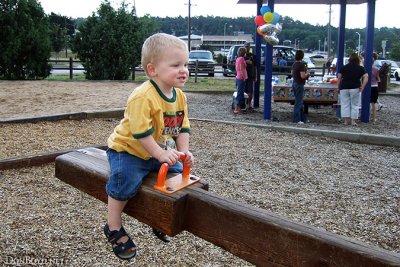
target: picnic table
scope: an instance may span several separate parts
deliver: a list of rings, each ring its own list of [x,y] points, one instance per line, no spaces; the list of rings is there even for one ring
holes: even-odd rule
[[[315,84],[306,84],[304,87],[304,104],[305,112],[308,113],[308,106],[313,105],[336,105],[338,101],[338,95],[339,91],[336,84],[328,83],[319,83]],[[294,93],[291,85],[273,85],[273,102],[286,102],[294,104],[295,100]]]

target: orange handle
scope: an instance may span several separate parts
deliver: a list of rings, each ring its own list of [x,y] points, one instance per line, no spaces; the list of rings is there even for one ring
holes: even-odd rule
[[[168,172],[169,168],[169,165],[167,163],[163,163],[160,168],[159,172],[158,173],[156,185],[158,187],[163,187],[165,183],[166,176]]]
[[[169,165],[167,163],[163,163],[160,168],[160,169],[158,173],[156,185],[158,187],[163,187],[165,184],[166,175],[167,175],[169,169]],[[190,167],[189,165],[185,165],[184,161],[185,161],[186,156],[185,154],[181,154],[179,158],[182,162],[183,163],[183,167],[182,178],[185,179],[189,179],[190,175]]]
[[[184,161],[185,161],[186,156],[185,154],[181,154],[180,157],[181,162],[182,160],[183,165],[182,178],[185,179],[189,179],[190,173],[190,166],[186,165],[185,165]]]

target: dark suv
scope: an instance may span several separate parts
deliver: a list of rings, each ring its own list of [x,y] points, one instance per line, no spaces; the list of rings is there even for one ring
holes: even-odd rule
[[[194,74],[196,71],[196,63],[197,65],[197,73],[207,73],[209,77],[214,77],[215,69],[215,62],[213,58],[213,54],[210,51],[206,50],[194,50],[189,52],[189,58],[188,67],[189,71],[189,75]]]
[[[275,45],[277,46],[273,46],[273,72],[285,73],[289,75],[291,70],[290,66],[291,67],[295,61],[295,49],[291,47],[287,46]],[[228,66],[224,67],[224,76],[233,75],[236,73],[235,68],[235,63],[237,56],[237,52],[240,47],[243,47],[243,45],[233,45],[229,50],[227,57],[227,62]],[[265,45],[262,45],[261,50],[261,69],[264,73],[264,57]],[[286,62],[285,66],[280,66],[278,61],[282,58],[285,58]],[[251,52],[255,55],[255,44],[251,44]]]

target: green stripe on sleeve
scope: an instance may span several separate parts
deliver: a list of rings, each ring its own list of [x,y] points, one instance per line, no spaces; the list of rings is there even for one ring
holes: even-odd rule
[[[146,137],[154,133],[154,129],[152,128],[147,131],[143,133],[139,134],[133,134],[132,136],[136,139],[138,139]]]

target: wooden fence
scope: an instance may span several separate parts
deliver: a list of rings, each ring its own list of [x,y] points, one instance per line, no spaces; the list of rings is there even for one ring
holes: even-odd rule
[[[49,60],[48,62],[53,65],[52,70],[68,70],[69,76],[72,81],[74,75],[74,71],[80,70],[86,70],[82,66],[81,61],[77,60],[73,60],[73,58],[69,58],[69,60]],[[214,73],[217,74],[222,74],[227,77],[225,70],[227,67],[231,67],[235,68],[233,64],[212,64],[215,68]],[[323,77],[327,73],[327,69],[324,65],[323,67],[310,68],[309,71],[315,72],[314,77]],[[271,74],[276,75],[290,75],[291,66],[281,66],[278,71],[275,71]],[[132,69],[132,80],[135,80],[135,72],[144,73],[143,68],[140,66]],[[193,74],[195,78],[195,82],[197,82],[197,78],[203,74],[198,69],[198,65],[196,65]],[[236,73],[231,71],[228,76],[234,77]],[[205,73],[206,75],[209,73]]]

